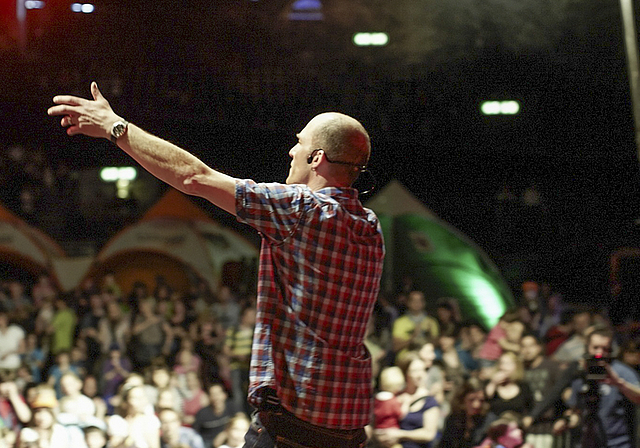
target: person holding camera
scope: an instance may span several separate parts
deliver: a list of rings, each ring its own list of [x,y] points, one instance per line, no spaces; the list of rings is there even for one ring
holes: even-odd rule
[[[617,448],[632,448],[634,444],[634,423],[635,405],[640,404],[640,380],[633,370],[618,360],[611,360],[613,332],[610,328],[603,326],[596,326],[588,333],[586,347],[586,357],[581,362],[582,374],[571,383],[571,395],[568,402],[570,409],[560,421],[556,422],[555,430],[560,431],[580,425],[581,429],[580,448],[600,447]]]

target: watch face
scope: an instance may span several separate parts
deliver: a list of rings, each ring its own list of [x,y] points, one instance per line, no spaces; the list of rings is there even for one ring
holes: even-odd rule
[[[112,129],[112,133],[115,138],[118,138],[122,136],[126,131],[126,124],[122,122],[119,122],[115,123]]]
[[[116,137],[118,137],[122,136],[125,130],[125,128],[124,124],[120,123],[114,126],[113,132]]]

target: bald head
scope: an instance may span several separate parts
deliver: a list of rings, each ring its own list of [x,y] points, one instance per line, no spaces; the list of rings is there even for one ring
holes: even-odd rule
[[[369,135],[360,122],[347,115],[334,112],[319,114],[312,119],[313,127],[313,147],[323,149],[331,160],[352,163],[358,166],[366,166],[368,162],[371,148]],[[336,165],[335,169],[348,177],[349,183],[353,182],[360,172],[356,166],[342,165]]]

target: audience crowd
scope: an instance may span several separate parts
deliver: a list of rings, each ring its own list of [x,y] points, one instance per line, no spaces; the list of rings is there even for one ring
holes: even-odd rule
[[[122,291],[112,272],[99,279],[87,280],[75,292],[59,293],[45,274],[29,285],[12,279],[0,282],[0,447],[73,448],[235,448],[243,445],[251,410],[246,402],[251,344],[256,317],[255,295],[240,294],[225,285],[213,293],[198,284],[187,295],[175,291],[159,276],[153,286],[138,281],[131,291]],[[392,297],[381,297],[373,313],[366,343],[372,357],[374,376],[374,411],[368,431],[371,448],[487,447],[568,448],[578,446],[635,446],[636,404],[640,403],[640,343],[633,325],[613,330],[604,311],[566,303],[548,285],[525,282],[518,306],[506,312],[492,329],[461,316],[456,298],[442,298],[427,304],[424,293],[410,288]],[[593,440],[603,436],[604,445],[585,445],[585,426]],[[593,379],[604,361],[613,373]],[[589,359],[597,359],[593,372]]]

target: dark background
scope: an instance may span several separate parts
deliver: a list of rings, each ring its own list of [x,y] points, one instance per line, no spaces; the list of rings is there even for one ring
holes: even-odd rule
[[[132,163],[106,141],[66,137],[57,120],[45,115],[53,94],[65,93],[88,96],[90,80],[96,80],[116,112],[146,129],[187,148],[213,166],[229,174],[264,181],[284,181],[289,166],[288,150],[294,143],[294,136],[315,113],[337,109],[360,119],[371,134],[374,150],[370,166],[380,188],[397,178],[431,210],[476,241],[498,265],[515,292],[524,280],[548,281],[570,300],[603,305],[611,301],[609,259],[618,248],[638,246],[638,167],[619,1],[466,0],[322,1],[322,21],[291,21],[295,1],[240,0],[167,2],[95,0],[96,11],[89,15],[71,13],[68,1],[49,0],[44,10],[29,11],[22,39],[11,1],[3,2],[0,53],[0,150],[7,152],[15,145],[43,153],[48,163],[77,174],[106,165]],[[103,204],[87,206],[80,197],[93,187],[78,174],[54,199],[42,200],[29,219],[73,252],[90,245],[96,250],[118,229],[136,219],[164,188],[145,178],[138,200],[119,201],[105,196]],[[479,102],[489,99],[517,99],[523,106],[516,117],[482,117]],[[390,45],[382,48],[356,48],[350,38],[357,31],[387,31]],[[5,165],[2,199],[15,213],[21,213],[15,174]],[[634,259],[624,261],[624,296],[633,304],[640,272]],[[234,222],[198,199],[194,200],[230,225]],[[538,201],[524,201],[525,192],[537,191]]]

